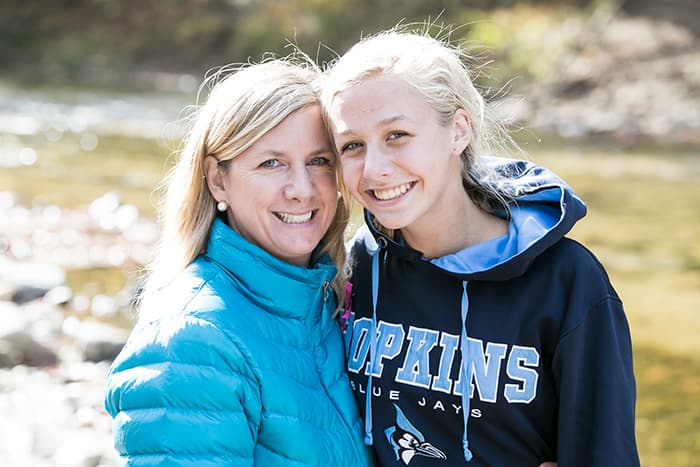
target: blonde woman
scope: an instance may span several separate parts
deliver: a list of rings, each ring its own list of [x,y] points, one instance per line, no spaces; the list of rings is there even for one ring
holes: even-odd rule
[[[374,446],[380,466],[409,465],[413,467],[448,465],[537,467],[542,462],[557,461],[559,466],[639,466],[634,433],[635,386],[629,330],[621,302],[599,261],[583,245],[564,237],[585,213],[585,205],[561,180],[534,164],[492,158],[509,139],[490,115],[487,104],[472,83],[458,47],[422,34],[394,30],[361,40],[331,67],[321,98],[348,191],[365,207],[365,224],[352,243],[352,312],[347,323],[348,373],[366,422],[366,442]]]
[[[342,339],[334,315],[344,296],[342,233],[347,221],[347,208],[337,194],[336,160],[322,123],[315,68],[277,60],[228,70],[215,86],[198,114],[169,182],[162,210],[163,237],[145,289],[139,322],[107,376],[106,410],[114,417],[115,446],[128,465],[363,466],[371,465],[370,455],[361,438],[361,422],[344,368]]]

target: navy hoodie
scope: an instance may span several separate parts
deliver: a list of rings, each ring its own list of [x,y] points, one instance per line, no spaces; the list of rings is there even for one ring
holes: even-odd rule
[[[629,330],[621,302],[600,263],[589,250],[564,236],[585,213],[585,205],[563,181],[547,170],[527,162],[493,158],[494,162],[518,198],[512,205],[508,234],[434,260],[372,228],[372,215],[365,211],[366,223],[352,239],[350,256],[353,273],[352,309],[345,334],[351,384],[366,421],[366,443],[373,444],[381,466],[536,466],[545,461],[558,461],[558,466],[639,466],[634,430],[635,386]]]

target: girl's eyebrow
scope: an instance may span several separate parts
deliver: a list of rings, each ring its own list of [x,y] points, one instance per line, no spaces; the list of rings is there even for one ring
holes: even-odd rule
[[[403,114],[398,115],[386,118],[380,121],[379,124],[382,126],[388,125],[397,121],[402,120],[411,120],[409,117]]]
[[[386,126],[398,121],[402,120],[411,121],[411,118],[403,114],[399,114],[397,115],[388,117],[379,121],[378,124],[380,126]],[[345,136],[349,134],[353,134],[354,133],[352,129],[347,129],[338,133],[338,136]]]

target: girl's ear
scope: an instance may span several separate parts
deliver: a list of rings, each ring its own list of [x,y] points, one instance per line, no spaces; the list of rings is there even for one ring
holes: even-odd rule
[[[468,114],[465,110],[460,108],[455,113],[453,119],[454,138],[453,143],[453,150],[456,154],[461,155],[471,141],[473,136],[470,118]]]
[[[212,156],[207,156],[204,161],[204,170],[208,187],[214,199],[218,201],[225,200],[226,196],[226,190],[223,173],[218,166],[218,160]]]

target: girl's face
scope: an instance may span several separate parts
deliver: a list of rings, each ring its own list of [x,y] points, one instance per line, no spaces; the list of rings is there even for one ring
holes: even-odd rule
[[[274,256],[292,264],[307,265],[311,255],[332,223],[337,207],[337,188],[335,170],[335,156],[327,140],[319,106],[312,106],[295,111],[245,151],[227,163],[228,168],[218,168],[213,156],[206,160],[210,189],[215,199],[226,201],[229,206],[227,212],[228,224],[243,237],[264,249]]]
[[[465,197],[462,185],[460,155],[470,141],[471,133],[466,113],[460,109],[446,126],[438,121],[438,114],[418,91],[397,77],[379,74],[341,92],[334,97],[329,112],[336,148],[341,160],[344,182],[353,196],[374,215],[383,226],[390,229],[412,229],[425,233],[441,227],[441,218],[452,215],[456,200]]]

